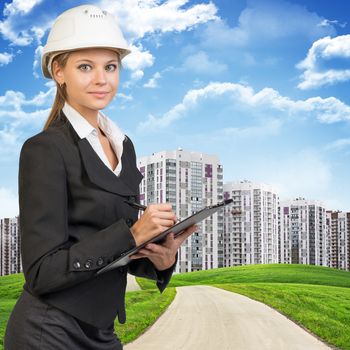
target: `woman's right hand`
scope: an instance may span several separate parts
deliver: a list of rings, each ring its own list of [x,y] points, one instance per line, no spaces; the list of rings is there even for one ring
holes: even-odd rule
[[[154,237],[167,229],[175,224],[177,220],[175,213],[172,210],[172,205],[169,203],[162,203],[160,204],[152,204],[147,207],[143,214],[135,223],[130,229],[130,230],[134,237],[137,246],[148,240]]]

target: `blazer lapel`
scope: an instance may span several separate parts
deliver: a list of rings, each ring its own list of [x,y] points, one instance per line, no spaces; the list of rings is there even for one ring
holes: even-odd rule
[[[139,185],[143,177],[136,165],[135,156],[130,153],[134,152],[130,146],[130,142],[127,137],[125,139],[123,143],[122,168],[120,175],[118,176],[109,169],[100,158],[86,138],[81,139],[68,119],[60,109],[58,118],[52,125],[60,126],[65,125],[70,129],[70,135],[78,146],[83,163],[87,174],[91,182],[103,189],[110,192],[125,196],[138,196],[139,192]]]
[[[139,188],[139,184],[143,177],[137,168],[135,164],[131,164],[128,154],[127,155],[128,150],[126,146],[126,141],[124,141],[122,159],[122,168],[120,176],[116,176],[103,162],[94,150],[86,138],[78,140],[78,145],[83,162],[90,181],[102,188],[108,191],[125,196],[133,196],[138,195]]]

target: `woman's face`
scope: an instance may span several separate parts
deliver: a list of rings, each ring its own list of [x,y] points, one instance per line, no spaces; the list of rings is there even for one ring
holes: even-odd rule
[[[92,48],[72,52],[69,56],[64,68],[58,66],[57,62],[54,62],[53,70],[56,81],[60,84],[66,83],[67,102],[79,112],[84,115],[104,108],[111,102],[117,90],[119,81],[118,58],[117,53],[111,50],[99,48]]]

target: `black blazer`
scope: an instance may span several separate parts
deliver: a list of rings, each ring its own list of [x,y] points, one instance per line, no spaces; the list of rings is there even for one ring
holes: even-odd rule
[[[125,323],[125,293],[127,273],[155,280],[161,293],[169,282],[176,264],[164,271],[158,271],[148,258],[133,260],[126,266],[95,276],[97,271],[129,249],[135,247],[136,243],[129,229],[137,219],[138,211],[124,202],[125,199],[139,200],[139,184],[143,177],[137,168],[134,147],[128,136],[123,142],[122,169],[119,178],[103,163],[86,138],[80,138],[62,111],[59,111],[57,120],[47,129],[26,140],[21,149],[19,165],[19,215],[22,259],[25,282],[24,289],[48,303],[85,322],[100,328],[109,327],[117,315],[120,323]]]

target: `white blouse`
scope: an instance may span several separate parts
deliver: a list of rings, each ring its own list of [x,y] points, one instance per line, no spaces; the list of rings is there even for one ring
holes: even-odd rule
[[[122,162],[121,162],[123,150],[123,142],[126,136],[116,124],[109,118],[100,111],[98,112],[97,121],[99,127],[107,137],[118,159],[118,166],[113,170],[104,151],[99,139],[97,131],[82,115],[66,102],[62,110],[81,139],[86,137],[86,138],[105,165],[118,177],[122,168]]]

